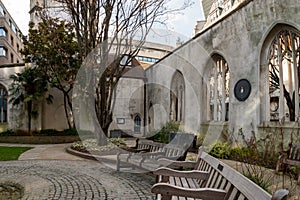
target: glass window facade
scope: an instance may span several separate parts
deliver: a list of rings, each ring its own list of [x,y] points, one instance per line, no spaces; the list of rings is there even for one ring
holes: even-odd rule
[[[2,6],[0,4],[0,12],[4,17],[5,13],[5,12]]]
[[[8,97],[8,93],[5,87],[4,86],[0,84],[0,123],[6,123],[7,121],[7,109],[8,111],[7,107]]]
[[[0,56],[7,56],[7,48],[3,46],[0,46]]]
[[[0,27],[0,36],[5,37],[7,36],[7,31],[4,27]]]

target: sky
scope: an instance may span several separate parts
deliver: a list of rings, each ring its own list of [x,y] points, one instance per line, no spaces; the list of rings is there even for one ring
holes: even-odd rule
[[[178,14],[170,16],[168,22],[167,20],[168,29],[175,32],[182,34],[189,38],[193,37],[194,29],[197,20],[203,19],[203,15],[200,6],[200,0],[193,0],[194,4],[182,11]],[[28,31],[28,25],[30,17],[29,14],[30,0],[1,0],[2,2],[8,10],[8,11],[13,18],[17,25],[24,35],[27,35]],[[185,0],[172,0],[174,5],[179,5]]]

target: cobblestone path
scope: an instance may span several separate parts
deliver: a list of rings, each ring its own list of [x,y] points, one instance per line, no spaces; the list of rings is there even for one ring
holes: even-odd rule
[[[83,199],[89,200],[92,199],[102,200],[109,199],[118,199],[123,200],[132,199],[153,199],[154,197],[149,190],[154,183],[154,177],[143,174],[136,174],[117,172],[112,169],[106,167],[100,163],[92,161],[62,161],[58,160],[54,161],[46,161],[29,160],[25,161],[20,161],[0,162],[0,183],[10,181],[8,182],[18,183],[24,186],[25,190],[24,195],[22,199],[36,200],[51,199],[59,200],[70,199],[70,200]]]

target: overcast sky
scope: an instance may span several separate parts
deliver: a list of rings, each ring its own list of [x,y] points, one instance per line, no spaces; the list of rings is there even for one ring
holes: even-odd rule
[[[200,0],[193,0],[194,4],[190,7],[181,12],[183,13],[182,14],[178,14],[171,16],[167,23],[168,23],[168,28],[173,31],[177,32],[184,35],[188,37],[192,37],[193,35],[194,28],[196,21],[202,19],[203,15],[200,6]],[[28,24],[30,16],[29,15],[30,0],[1,0],[21,30],[23,34],[27,35],[28,29]],[[182,0],[172,0],[174,1],[174,5],[178,5],[178,2],[182,3],[184,1]]]

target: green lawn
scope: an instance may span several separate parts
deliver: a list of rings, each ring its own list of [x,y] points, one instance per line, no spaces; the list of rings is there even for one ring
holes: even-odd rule
[[[0,161],[13,160],[17,160],[22,153],[30,149],[32,149],[32,147],[6,147],[0,146]]]

